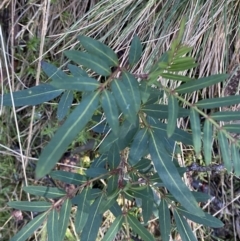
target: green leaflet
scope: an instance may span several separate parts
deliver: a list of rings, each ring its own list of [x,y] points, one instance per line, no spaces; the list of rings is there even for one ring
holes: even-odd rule
[[[174,80],[179,81],[183,81],[185,82],[191,81],[195,80],[191,78],[186,76],[176,74],[168,73],[162,73],[161,76],[166,79]]]
[[[99,98],[99,94],[97,91],[96,93],[92,93],[88,95],[84,96],[81,102],[68,117],[64,124],[60,127],[54,136],[48,144],[44,149],[39,158],[36,169],[36,175],[38,178],[42,177],[48,173],[54,166],[61,157],[64,152],[68,147],[68,146],[72,141],[85,126],[86,124],[91,118],[98,105]]]
[[[72,75],[76,77],[81,77],[79,76],[85,77],[89,77],[86,71],[85,71],[79,67],[75,65],[69,64],[68,63],[68,67]]]
[[[156,240],[154,238],[144,226],[140,224],[140,223],[137,218],[133,216],[130,214],[128,214],[127,217],[127,219],[131,228],[132,228],[134,232],[138,234],[144,241],[152,241]]]
[[[63,95],[62,95],[58,105],[57,114],[58,121],[64,120],[63,119],[67,114],[71,106],[73,99],[73,92],[71,91],[65,91]]]
[[[240,120],[240,111],[219,111],[221,112],[216,112],[210,115],[210,119],[211,118],[218,121],[229,121]]]
[[[88,198],[89,193],[90,189],[91,188],[85,188],[80,194],[76,196],[77,210],[77,212],[75,218],[75,228],[77,233],[80,233],[83,229],[87,221],[88,215],[90,208],[90,206]]]
[[[110,168],[110,169],[114,169],[118,167],[120,162],[120,152],[118,147],[116,143],[114,143],[108,153],[108,164]]]
[[[56,209],[54,209],[49,213],[47,223],[47,228],[48,240],[55,241],[59,241],[59,228],[58,226],[59,222],[58,217],[58,213]]]
[[[183,84],[175,89],[176,92],[180,94],[190,93],[196,91],[210,86],[218,83],[225,80],[228,76],[229,75],[224,74],[217,74],[219,75],[214,75],[202,78],[200,78],[196,80],[190,81],[186,83]]]
[[[115,240],[113,239],[117,236],[116,235],[121,228],[122,224],[124,220],[124,216],[122,215],[121,215],[117,217],[114,221],[110,227],[102,240],[103,241],[110,241]]]
[[[86,176],[81,175],[77,173],[75,173],[59,170],[55,170],[50,173],[50,176],[55,179],[59,180],[67,184],[81,185],[82,184],[86,181]]]
[[[182,239],[182,241],[197,241],[197,240],[188,224],[184,217],[175,209],[174,212],[174,217],[176,222],[177,228]]]
[[[49,202],[41,201],[30,201],[32,202],[26,201],[11,201],[13,202],[8,202],[8,205],[13,208],[24,211],[38,212],[42,212],[47,210],[53,205]]]
[[[108,123],[112,130],[115,135],[117,135],[119,131],[119,124],[118,115],[119,117],[118,108],[115,99],[111,93],[107,90],[103,90],[102,93],[101,97],[101,101],[102,107]]]
[[[108,47],[108,46],[92,38],[85,36],[79,36],[78,38],[80,42],[87,51],[92,54],[97,56],[105,61],[110,67],[114,66],[118,66],[118,60],[117,56],[112,49]]]
[[[203,216],[203,211],[199,208],[197,203],[195,199],[189,190],[183,182],[176,168],[172,162],[170,158],[166,152],[165,148],[162,143],[161,137],[154,132],[150,132],[151,137],[149,141],[149,151],[156,170],[163,182],[166,187],[171,193],[186,209],[195,214],[199,216]]]
[[[136,165],[141,158],[145,153],[146,151],[145,147],[147,146],[148,142],[149,136],[147,128],[143,128],[139,130],[134,137],[133,142],[130,149],[129,158],[130,158],[129,161],[131,165]]]
[[[96,167],[92,168],[88,168],[85,172],[88,177],[93,178],[98,177],[102,175],[108,175],[108,170],[107,172],[106,168],[99,167]]]
[[[235,133],[239,134],[240,132],[240,124],[225,124],[223,128],[229,132],[234,133]]]
[[[171,229],[171,225],[170,212],[168,207],[168,203],[162,198],[158,210],[159,208],[159,224],[161,233],[161,237],[163,241],[169,241],[169,237]]]
[[[111,73],[110,67],[108,65],[104,60],[97,56],[93,54],[85,53],[87,52],[82,52],[75,50],[68,50],[70,51],[65,51],[64,53],[68,58],[76,63],[88,68],[92,70],[98,74],[104,76],[109,76]]]
[[[70,214],[71,212],[72,202],[71,204],[71,199],[67,198],[62,205],[59,215],[58,227],[59,237],[59,241],[63,241],[65,236],[66,231],[68,226]]]
[[[91,241],[96,240],[97,234],[102,221],[102,214],[99,214],[101,203],[103,199],[103,195],[101,196],[95,200],[90,209],[88,218],[86,223],[82,231],[81,236],[81,240],[87,241]]]
[[[58,81],[54,81],[50,82],[51,85],[59,89],[71,90],[84,91],[93,91],[97,89],[100,85],[98,81],[92,78],[88,77],[81,77],[83,76],[77,77],[67,76],[64,80]]]
[[[177,98],[173,95],[169,95],[168,102],[168,117],[167,130],[167,134],[168,138],[171,137],[175,130],[176,126],[177,119],[179,108]]]
[[[136,35],[135,34],[131,43],[129,54],[129,64],[132,65],[136,64],[139,60],[141,56],[142,52],[142,45],[138,36]]]
[[[43,222],[46,217],[47,213],[44,213],[39,215],[33,219],[17,233],[10,241],[24,241],[28,239],[38,228]]]
[[[42,196],[46,198],[58,198],[62,197],[66,195],[66,192],[63,190],[55,187],[51,187],[35,186],[26,186],[22,188],[24,189],[23,190],[28,193],[37,196]]]
[[[190,119],[192,133],[193,139],[194,148],[196,153],[197,158],[200,154],[201,150],[201,131],[200,118],[198,112],[193,108],[191,108],[190,113]]]
[[[224,165],[228,172],[232,171],[232,165],[230,157],[229,148],[228,140],[224,133],[220,130],[218,132],[218,143],[220,147],[221,155],[224,162]]]
[[[221,107],[233,105],[240,103],[240,99],[239,96],[228,96],[226,97],[215,98],[209,99],[205,99],[201,100],[194,104],[197,106],[197,107],[205,109],[209,109]]]
[[[240,175],[240,153],[239,155],[240,151],[239,148],[234,144],[236,143],[232,143],[231,146],[231,152],[232,160],[234,168],[234,172],[237,177],[239,177]]]
[[[177,211],[186,217],[186,218],[191,220],[197,223],[202,224],[205,226],[211,227],[214,228],[220,228],[224,226],[224,224],[218,219],[214,217],[207,213],[203,213],[206,215],[203,217],[199,217],[191,213],[190,213],[183,208],[178,206],[177,209]]]
[[[23,106],[27,105],[32,106],[44,103],[45,102],[53,99],[60,95],[63,91],[63,90],[56,89],[56,88],[48,84],[40,84],[40,85],[32,87],[28,89],[23,90],[14,92],[12,93],[14,101],[14,105],[17,106]],[[12,106],[13,104],[12,103],[11,96],[8,92],[8,94],[4,94],[2,97],[0,94],[0,98],[3,98],[2,106]]]
[[[204,160],[206,164],[206,165],[210,165],[212,158],[212,149],[213,133],[213,129],[212,124],[207,118],[204,123],[203,136],[203,146],[204,156]]]

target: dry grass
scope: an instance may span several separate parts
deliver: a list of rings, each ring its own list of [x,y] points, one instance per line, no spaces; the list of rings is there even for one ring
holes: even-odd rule
[[[205,1],[201,0],[195,1],[180,1],[172,0],[168,1],[146,0],[117,0],[113,1],[105,0],[99,0],[65,1],[61,0],[49,1],[45,0],[39,1],[5,0],[0,4],[1,46],[0,70],[1,92],[10,92],[37,85],[48,80],[42,74],[40,65],[42,58],[64,68],[66,61],[63,55],[64,50],[72,48],[78,48],[77,36],[81,34],[90,36],[105,42],[117,52],[121,58],[122,66],[126,63],[128,48],[134,34],[138,35],[144,45],[144,52],[141,60],[136,68],[131,70],[135,73],[146,73],[161,54],[169,48],[171,42],[178,30],[181,19],[184,15],[188,16],[183,42],[193,47],[192,55],[196,57],[199,67],[187,74],[198,77],[227,72],[231,74],[239,63],[240,42],[239,37],[239,15],[240,5],[239,1]],[[0,107],[1,118],[0,125],[0,153],[3,159],[2,168],[4,172],[0,179],[2,191],[1,203],[14,199],[22,199],[21,185],[26,185],[31,181],[27,175],[27,167],[29,162],[35,159],[32,155],[32,151],[37,151],[42,148],[49,139],[56,127],[54,103],[47,103],[39,107],[6,108]],[[17,231],[18,227],[14,227],[10,217],[10,211],[5,205],[0,212],[0,223],[2,236],[7,234],[6,230]],[[213,96],[222,96],[223,86],[219,85],[185,97],[193,102],[201,98],[205,98]],[[11,184],[13,180],[12,175],[18,171],[23,179],[22,184],[18,182]],[[184,166],[184,157],[188,150],[182,149]],[[198,226],[198,235],[205,235]],[[20,147],[18,151],[12,147],[16,144]],[[182,121],[178,125],[185,127],[186,123]],[[16,156],[20,162],[15,162]],[[36,236],[36,240],[42,240]]]

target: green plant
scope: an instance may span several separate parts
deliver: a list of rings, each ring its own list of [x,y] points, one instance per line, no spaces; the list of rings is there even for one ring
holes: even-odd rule
[[[47,223],[48,240],[63,240],[66,232],[73,205],[78,207],[75,216],[75,230],[80,236],[81,240],[96,240],[104,211],[110,210],[116,218],[102,240],[113,240],[117,232],[124,226],[126,233],[126,239],[131,240],[130,228],[144,240],[154,240],[153,236],[142,226],[148,222],[154,211],[155,216],[159,216],[159,220],[162,240],[169,240],[171,228],[170,208],[173,213],[177,228],[183,240],[196,240],[185,218],[210,227],[222,227],[222,222],[205,212],[198,206],[197,201],[208,200],[209,196],[203,193],[191,192],[183,182],[181,177],[186,170],[178,166],[176,159],[178,142],[188,145],[193,145],[197,156],[203,151],[205,161],[208,166],[211,162],[212,143],[215,138],[219,143],[223,160],[227,170],[231,171],[233,162],[236,175],[240,175],[239,156],[239,143],[229,134],[228,130],[236,132],[239,126],[233,125],[222,128],[217,121],[228,121],[239,117],[238,113],[223,113],[218,112],[208,115],[203,110],[208,109],[214,109],[227,105],[239,104],[239,98],[234,96],[201,100],[196,103],[192,104],[183,98],[184,94],[200,90],[225,80],[228,75],[222,74],[201,78],[196,80],[178,73],[196,67],[195,60],[187,55],[193,48],[181,44],[183,29],[182,25],[179,35],[172,43],[169,51],[163,54],[160,59],[152,68],[149,73],[136,76],[130,73],[127,68],[120,67],[117,55],[107,46],[91,38],[83,36],[78,37],[86,52],[72,50],[64,52],[70,60],[91,70],[101,77],[99,81],[90,77],[82,68],[71,64],[67,65],[72,75],[66,74],[52,65],[45,62],[41,63],[43,70],[52,80],[49,84],[44,84],[13,93],[13,100],[10,94],[3,95],[3,105],[11,106],[14,99],[15,106],[32,105],[37,105],[53,99],[62,94],[58,107],[58,116],[62,118],[67,117],[65,121],[42,152],[37,163],[36,177],[41,178],[48,174],[53,178],[67,184],[73,184],[73,188],[44,187],[28,186],[24,187],[25,192],[40,197],[40,201],[27,202],[23,201],[9,202],[9,206],[21,210],[41,213],[28,223],[11,241],[26,240],[43,222]],[[105,137],[98,150],[100,155],[83,174],[60,171],[51,171],[71,143],[79,133],[92,123],[92,117],[100,113],[106,118],[105,123],[99,122],[99,126],[107,125],[109,132]],[[134,35],[128,56],[129,68],[137,64],[141,56],[142,46],[138,37]],[[141,204],[142,212],[141,223],[127,206],[127,200],[134,200]],[[190,116],[192,134],[176,127],[178,118]],[[164,86],[157,81],[159,77],[179,82],[179,86],[174,89],[168,86]],[[67,115],[73,100],[73,91],[81,92],[81,102]],[[99,179],[104,179],[107,185],[101,189],[95,188],[93,184]],[[164,94],[168,96],[168,104],[163,105],[160,100]],[[206,117],[201,131],[200,116]],[[231,150],[232,160],[228,158]],[[219,132],[214,136],[214,130]],[[118,198],[122,199],[121,205]]]

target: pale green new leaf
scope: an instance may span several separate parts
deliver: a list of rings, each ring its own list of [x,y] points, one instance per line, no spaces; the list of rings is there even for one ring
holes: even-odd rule
[[[102,221],[102,214],[99,214],[101,203],[103,199],[103,195],[102,195],[93,202],[95,203],[92,204],[90,209],[88,218],[86,223],[82,231],[81,236],[81,240],[87,241],[91,241],[96,240],[97,235]]]
[[[84,96],[81,102],[68,117],[64,124],[60,127],[54,136],[42,152],[39,158],[36,169],[36,176],[39,178],[45,176],[54,166],[61,157],[63,153],[67,150],[68,146],[85,126],[91,118],[94,112],[98,108],[99,94],[97,91],[96,93],[92,93],[86,96]]]
[[[36,186],[26,186],[22,188],[24,189],[23,190],[28,193],[37,196],[41,196],[47,198],[58,198],[62,197],[66,195],[66,192],[63,190],[56,187],[52,187]]]
[[[116,135],[118,134],[119,130],[119,124],[118,115],[119,117],[118,108],[115,99],[112,95],[108,90],[104,90],[103,92],[102,90],[101,101],[102,107],[108,123],[111,128],[113,133]]]
[[[116,235],[121,228],[122,224],[124,220],[124,216],[122,215],[121,215],[117,217],[112,224],[105,235],[104,236],[102,240],[103,241],[110,241],[115,240],[113,239],[117,236]]]
[[[175,209],[174,212],[174,217],[176,222],[177,228],[178,231],[182,239],[182,241],[197,241],[197,240],[188,224],[185,218]]]
[[[213,129],[212,124],[207,118],[204,123],[203,136],[203,144],[204,160],[206,164],[206,165],[210,165],[212,158],[212,149],[213,133]]]
[[[139,220],[135,217],[130,214],[128,214],[127,217],[127,219],[131,228],[132,228],[135,233],[139,235],[142,239],[142,240],[147,241],[152,241],[156,240],[154,238],[144,226],[140,224]]]
[[[190,81],[186,83],[183,84],[175,89],[176,92],[180,94],[190,93],[196,91],[210,86],[218,83],[225,80],[228,76],[227,74],[217,74],[219,75],[214,75],[197,79],[197,80]]]
[[[69,198],[67,198],[62,205],[59,215],[58,229],[59,235],[59,241],[65,240],[64,239],[68,225],[71,211],[72,206],[71,199]]]
[[[63,95],[62,95],[58,105],[57,111],[57,115],[58,121],[64,120],[63,119],[67,114],[71,106],[73,99],[73,92],[71,91],[65,91]]]
[[[177,99],[174,95],[170,95],[168,99],[168,117],[167,130],[167,134],[168,138],[171,137],[174,132],[176,127],[179,108]]]
[[[54,209],[49,213],[47,221],[47,228],[48,240],[55,241],[59,241],[59,230],[58,223],[59,225],[58,215],[58,211],[55,209]]]
[[[129,64],[132,65],[136,64],[139,60],[141,56],[142,52],[142,45],[138,36],[136,35],[135,34],[131,43],[129,54]]]
[[[220,147],[221,154],[224,164],[224,165],[228,172],[232,171],[232,166],[229,150],[229,145],[228,140],[224,133],[220,130],[218,132],[218,143]]]
[[[78,38],[80,42],[87,51],[92,54],[97,56],[105,61],[110,67],[114,66],[118,66],[118,60],[117,56],[111,48],[101,42],[89,37],[85,36],[79,36]]]
[[[218,121],[227,121],[225,122],[229,121],[240,120],[240,111],[219,111],[221,112],[216,112],[210,115],[211,118]]]
[[[170,233],[171,229],[171,225],[170,212],[168,207],[168,203],[162,198],[159,207],[159,224],[161,233],[161,237],[163,241],[169,241]]]
[[[132,107],[135,111],[133,112],[137,113],[139,111],[141,102],[141,97],[140,93],[139,84],[137,80],[133,75],[129,73],[124,71],[122,74],[122,83],[126,86],[128,93],[132,99],[131,105],[133,105],[133,107]]]
[[[76,63],[88,68],[92,70],[98,74],[101,75],[105,76],[109,76],[111,74],[111,70],[107,63],[104,60],[97,56],[93,54],[85,53],[87,52],[82,52],[75,50],[68,50],[70,51],[65,51],[64,53],[68,58]]]
[[[176,74],[168,73],[162,73],[161,75],[163,78],[173,80],[186,82],[191,81],[195,80],[191,78],[186,76]]]
[[[199,207],[195,199],[190,191],[187,187],[183,182],[179,174],[170,157],[167,153],[163,144],[160,136],[155,132],[150,132],[151,137],[149,143],[149,151],[155,168],[163,182],[166,187],[170,192],[186,209],[195,214],[199,216],[203,216],[203,211]]]
[[[178,213],[179,212],[186,217],[186,218],[191,220],[197,223],[202,224],[205,226],[206,226],[214,228],[220,228],[224,226],[224,224],[218,219],[207,213],[203,213],[206,215],[204,217],[200,217],[193,214],[184,209],[183,207],[179,206],[177,208]]]
[[[131,123],[135,123],[137,117],[136,108],[134,100],[134,96],[130,95],[131,93],[129,92],[127,87],[119,80],[113,80],[111,86],[113,93],[115,99],[117,103],[127,120]],[[139,91],[137,90],[136,94],[139,94]]]
[[[75,65],[69,64],[68,63],[68,67],[72,75],[76,77],[80,77],[80,76],[84,77],[88,77],[88,76],[87,72],[82,69],[79,67]]]
[[[16,209],[24,211],[38,212],[42,212],[47,210],[53,205],[49,202],[41,201],[30,201],[32,202],[26,201],[10,201],[12,202],[8,202],[8,206],[9,206]]]
[[[220,107],[229,106],[233,105],[238,104],[240,103],[240,99],[239,96],[227,96],[225,97],[215,98],[209,99],[205,99],[201,100],[194,104],[197,106],[197,107],[207,109],[219,108]]]
[[[9,240],[11,241],[26,241],[38,228],[43,222],[46,217],[47,213],[44,213],[39,215],[33,219],[17,233],[14,237]]]
[[[81,185],[82,184],[85,182],[86,182],[86,176],[80,175],[79,173],[75,173],[66,171],[59,170],[55,170],[50,173],[50,176],[54,179],[60,180],[61,181],[67,184]]]
[[[148,143],[149,136],[147,128],[143,128],[139,130],[134,137],[130,150],[129,155],[129,163],[132,165],[136,165],[141,158],[144,154],[146,151],[145,149]]]
[[[235,175],[238,177],[240,176],[240,152],[239,148],[234,144],[236,143],[232,143],[231,146],[231,154],[234,170]]]
[[[201,132],[200,117],[197,111],[193,108],[191,108],[190,111],[190,120],[192,132],[193,139],[193,143],[196,154],[197,158],[198,157],[201,151]]]
[[[74,90],[79,91],[91,91],[89,92],[96,90],[100,85],[100,83],[96,80],[94,78],[86,77],[81,77],[83,76],[77,77],[67,76],[64,80],[58,81],[54,81],[50,82],[51,85],[59,89],[71,90],[74,91]]]
[[[88,199],[88,195],[89,195],[90,188],[85,188],[80,194],[76,196],[77,212],[75,218],[75,228],[77,233],[80,233],[84,227],[87,221],[88,215],[90,208],[90,203]]]
[[[27,105],[32,106],[44,103],[45,102],[53,99],[60,95],[63,91],[63,90],[56,89],[56,88],[51,85],[47,84],[40,84],[40,85],[32,87],[28,89],[17,91],[12,93],[14,101],[14,105],[17,107],[18,106],[23,106]],[[13,106],[12,101],[10,93],[2,95],[0,95],[0,99],[4,100],[0,103],[4,106]]]

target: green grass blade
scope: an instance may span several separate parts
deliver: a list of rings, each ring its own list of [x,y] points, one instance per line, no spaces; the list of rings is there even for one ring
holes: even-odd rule
[[[146,147],[148,142],[149,136],[147,129],[148,128],[143,128],[139,130],[134,137],[130,150],[129,157],[129,163],[132,165],[136,165],[143,156],[145,152],[145,147]]]
[[[228,172],[232,171],[232,166],[229,150],[229,145],[228,140],[224,133],[220,130],[219,129],[218,136],[218,143],[220,147],[221,154],[224,164],[224,165]]]
[[[107,121],[112,130],[112,132],[116,135],[118,134],[119,130],[119,124],[118,115],[119,117],[118,108],[115,99],[112,95],[108,90],[104,90],[102,93],[101,97],[101,101],[102,107],[104,111]]]
[[[115,240],[113,239],[117,236],[116,235],[121,228],[124,218],[121,214],[120,216],[117,217],[114,221],[110,227],[102,240],[103,241],[110,241]]]
[[[190,93],[201,89],[205,88],[223,81],[229,76],[225,74],[217,74],[219,75],[214,75],[202,78],[200,78],[196,80],[185,83],[175,89],[176,92],[180,94]]]
[[[58,229],[59,235],[59,241],[63,241],[65,236],[69,221],[71,210],[72,206],[71,199],[67,198],[62,205],[59,215]]]
[[[129,64],[132,65],[136,64],[139,60],[141,56],[142,52],[142,45],[138,36],[136,35],[134,35],[130,48],[129,55]]]
[[[171,225],[170,212],[168,207],[168,203],[162,198],[158,209],[159,211],[159,224],[161,235],[162,240],[165,241],[169,241],[170,233],[171,229]]]
[[[197,106],[197,107],[207,109],[219,108],[220,107],[229,106],[233,105],[238,104],[240,103],[240,99],[239,96],[226,96],[228,97],[224,97],[208,99],[201,100],[194,104]]]
[[[58,226],[59,222],[58,217],[58,213],[56,209],[54,209],[49,213],[47,223],[47,228],[48,240],[55,241],[59,241],[59,228]]]
[[[203,211],[199,208],[197,203],[195,199],[192,194],[187,187],[183,182],[176,168],[170,158],[166,152],[165,148],[162,143],[161,137],[155,132],[150,132],[151,137],[149,143],[149,149],[152,160],[154,164],[155,168],[163,182],[166,187],[177,200],[188,210],[192,213],[201,216],[203,215]]]
[[[167,134],[168,138],[171,137],[175,130],[177,122],[177,118],[179,109],[178,102],[176,97],[172,95],[170,95],[168,99],[168,117],[167,130]]]
[[[63,95],[62,95],[58,105],[57,114],[58,121],[64,120],[63,119],[67,114],[70,108],[73,101],[73,92],[71,91],[65,91]]]
[[[212,158],[212,148],[213,134],[213,130],[212,123],[207,119],[206,119],[204,124],[203,135],[203,144],[204,160],[206,164],[206,165],[210,165]]]
[[[26,241],[38,228],[43,222],[46,217],[47,213],[44,213],[39,215],[33,219],[17,233],[14,237],[9,240],[11,241]]]
[[[47,198],[58,198],[62,197],[66,195],[66,192],[63,190],[55,187],[51,187],[35,186],[25,186],[27,187],[23,187],[23,190],[28,193],[33,195],[40,196]]]
[[[177,228],[178,231],[182,239],[182,241],[197,241],[196,237],[194,236],[193,232],[189,226],[185,218],[175,209],[174,212],[174,217],[176,222]]]
[[[201,150],[201,131],[200,118],[198,112],[193,108],[191,108],[190,111],[190,120],[192,132],[193,139],[193,143],[197,158],[200,154]]]
[[[85,36],[79,36],[78,38],[80,42],[87,51],[92,54],[96,55],[105,61],[110,67],[114,66],[118,66],[118,58],[114,51],[106,45],[92,38]]]
[[[42,212],[47,210],[53,205],[49,202],[41,201],[30,201],[32,202],[26,201],[10,201],[12,202],[8,202],[8,205],[13,208],[24,211],[38,212]]]
[[[68,50],[70,51],[65,51],[64,53],[66,56],[67,57],[74,62],[88,68],[92,70],[98,74],[104,76],[108,76],[112,73],[111,72],[110,68],[106,62],[97,56],[85,52],[81,52],[76,50]]]
[[[42,177],[51,171],[54,166],[61,157],[68,147],[68,146],[85,126],[92,116],[95,110],[97,109],[99,100],[99,94],[98,92],[92,93],[84,97],[81,102],[68,117],[64,124],[60,127],[54,136],[48,144],[44,149],[40,156],[36,169],[36,175],[38,178]]]
[[[148,241],[152,241],[156,240],[154,238],[144,226],[140,224],[139,220],[135,217],[130,214],[127,215],[127,219],[128,221],[130,226],[136,234],[137,234],[144,240]]]
[[[240,152],[239,148],[234,144],[236,143],[232,143],[231,146],[231,153],[234,169],[234,173],[238,178],[240,175]]]
[[[24,105],[32,106],[44,103],[45,102],[53,99],[60,95],[63,91],[64,90],[58,89],[57,89],[51,85],[47,84],[40,84],[40,85],[32,87],[31,88],[19,91],[13,92],[14,105],[17,107],[18,106],[26,106]],[[2,98],[2,105],[5,106],[12,106],[12,101],[11,96],[8,92],[8,94],[0,95],[0,98]]]

